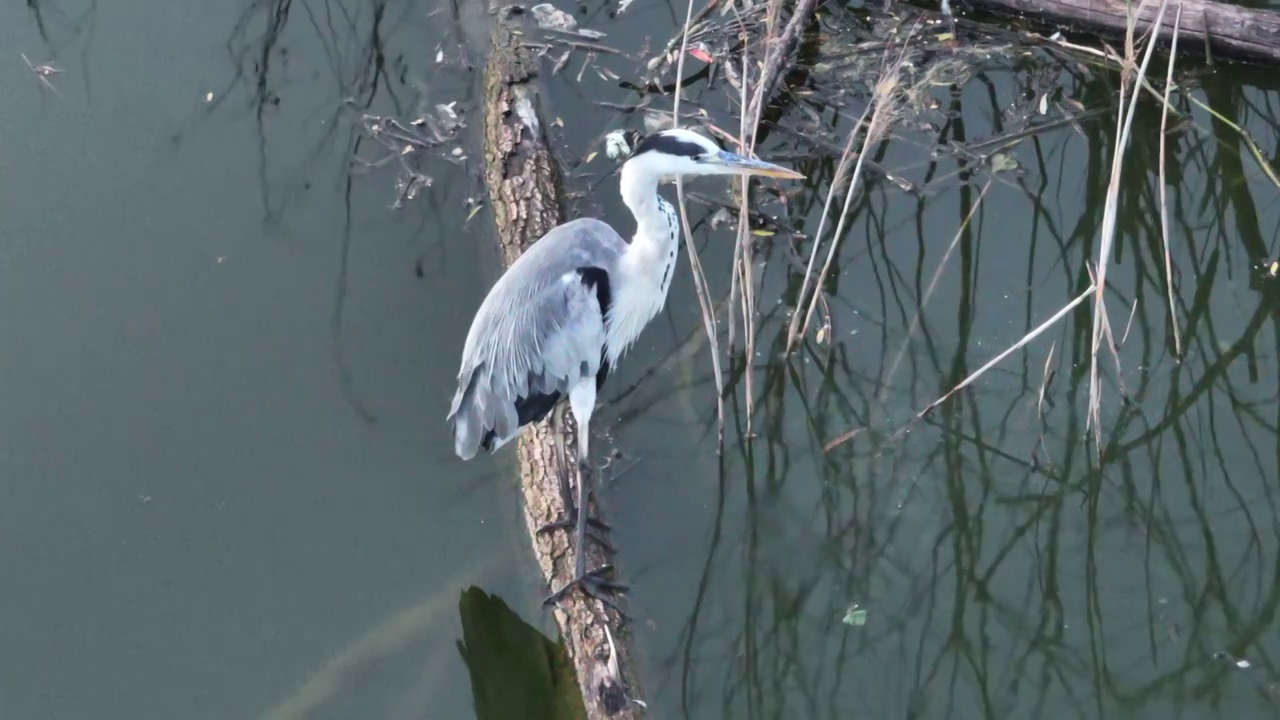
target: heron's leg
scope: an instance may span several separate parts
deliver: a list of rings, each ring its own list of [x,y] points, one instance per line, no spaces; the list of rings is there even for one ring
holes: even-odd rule
[[[558,601],[574,586],[580,587],[584,593],[620,611],[611,599],[605,596],[606,592],[618,593],[625,590],[627,586],[607,580],[604,576],[613,569],[609,563],[587,572],[585,546],[589,510],[588,497],[588,487],[592,473],[589,452],[589,421],[595,402],[595,384],[593,378],[576,386],[570,391],[570,404],[578,425],[578,480],[576,504],[577,511],[574,579],[548,597],[544,603],[552,604]]]
[[[567,510],[571,512],[573,508],[568,471],[567,455],[565,450],[564,435],[565,430],[560,425],[558,417],[560,409],[555,407],[548,417],[549,428],[553,436],[556,449],[555,463],[562,503]],[[539,530],[539,532],[546,532],[566,521],[562,521],[555,523],[550,523]]]
[[[564,440],[564,429],[557,418],[558,409],[552,411],[548,416],[548,423],[555,442],[556,450],[555,464],[561,499],[567,513],[563,518],[545,524],[537,530],[537,534],[543,534],[554,530],[575,528],[577,524],[578,508],[574,501],[570,487],[567,457]],[[595,530],[608,531],[609,526],[597,518],[588,516],[587,520]],[[591,533],[590,537],[596,542],[609,551],[613,550],[611,543],[597,533]]]

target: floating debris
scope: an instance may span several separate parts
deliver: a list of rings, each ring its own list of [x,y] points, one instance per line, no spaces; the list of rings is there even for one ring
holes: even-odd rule
[[[842,620],[844,624],[856,627],[860,627],[866,624],[868,614],[866,609],[861,607],[856,603],[852,603],[847,610]]]
[[[1228,662],[1232,664],[1239,669],[1248,669],[1252,667],[1251,662],[1247,659],[1235,657],[1226,652],[1221,651],[1213,654],[1214,660],[1220,660]]]
[[[402,207],[404,202],[414,200],[421,189],[429,187],[433,184],[432,178],[418,172],[410,172],[397,180],[397,198],[391,208],[398,209]]]
[[[437,104],[436,108],[440,125],[440,131],[451,134],[462,128],[463,122],[458,112],[456,111],[457,101],[446,104]]]
[[[37,64],[33,64],[29,58],[24,53],[20,53],[23,60],[41,83],[53,92],[61,97],[60,91],[47,79],[52,75],[64,72],[50,63]]]
[[[1000,173],[1018,169],[1018,163],[1012,156],[1006,153],[997,153],[991,157],[991,165],[993,172]]]
[[[548,3],[542,3],[532,7],[531,12],[540,28],[572,32],[577,29],[577,21],[572,16]]]
[[[715,62],[715,58],[710,53],[705,43],[700,42],[695,45],[688,48],[688,54],[697,59],[703,62],[710,64]]]
[[[367,159],[358,155],[352,158],[353,172],[368,172],[390,165],[399,167],[395,183],[396,198],[391,207],[396,210],[420,195],[423,189],[432,187],[432,178],[424,172],[424,164],[433,156],[446,160],[454,164],[464,164],[469,158],[462,146],[457,142],[460,131],[466,127],[465,112],[457,101],[436,104],[430,100],[427,86],[410,78],[410,82],[422,93],[416,105],[412,119],[404,121],[389,115],[385,116],[366,113],[359,114],[357,120],[365,135],[384,150],[385,154],[375,159]],[[354,109],[353,100],[347,99],[348,107]]]

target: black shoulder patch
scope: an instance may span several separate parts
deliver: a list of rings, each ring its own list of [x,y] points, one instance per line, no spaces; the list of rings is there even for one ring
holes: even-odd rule
[[[689,142],[661,133],[655,133],[645,137],[636,147],[632,155],[634,157],[646,152],[661,152],[669,155],[696,158],[702,156],[705,151],[703,147],[697,144]]]
[[[608,274],[602,268],[588,266],[577,268],[578,275],[589,290],[594,288],[603,318],[608,318],[612,304],[611,284]],[[602,349],[601,365],[597,375],[597,390],[602,386],[610,371],[607,342]]]

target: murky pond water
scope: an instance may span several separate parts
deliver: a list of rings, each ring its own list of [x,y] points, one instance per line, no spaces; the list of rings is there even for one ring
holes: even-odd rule
[[[465,329],[500,266],[479,175],[481,76],[489,20],[469,3],[409,2],[106,3],[33,0],[0,4],[0,374],[0,718],[471,718],[475,643],[456,644],[486,616],[459,598],[472,585],[501,598],[527,623],[549,629],[518,511],[510,451],[464,464],[454,458],[445,418]],[[1280,600],[1277,283],[1254,269],[1277,254],[1278,194],[1238,133],[1193,103],[1170,138],[1168,200],[1181,358],[1176,356],[1165,289],[1157,174],[1160,115],[1154,102],[1140,106],[1126,166],[1109,305],[1121,369],[1104,353],[1100,471],[1087,424],[1091,307],[1087,304],[916,424],[910,417],[1087,288],[1114,139],[1114,75],[1079,63],[1062,65],[1053,106],[1099,110],[978,157],[953,150],[1016,132],[1037,69],[1021,58],[992,53],[962,86],[937,85],[941,107],[911,118],[881,151],[860,195],[827,286],[830,327],[779,363],[802,271],[786,261],[787,233],[760,234],[754,441],[746,440],[743,385],[730,396],[725,455],[716,455],[714,389],[688,264],[683,262],[667,307],[612,379],[601,415],[609,444],[637,463],[604,490],[634,614],[645,696],[658,718],[1270,717],[1277,713],[1275,608]],[[575,57],[547,83],[557,149],[572,166],[573,214],[597,214],[631,231],[604,158],[581,164],[607,130],[641,121],[597,102],[632,103],[638,96],[598,68],[636,78],[642,49],[664,46],[684,17],[685,5],[634,3],[620,19],[596,2],[567,9],[627,56]],[[350,156],[380,157],[356,122],[361,113],[407,115],[442,104],[464,123],[420,168],[432,181],[396,210],[395,163],[353,173]],[[1277,153],[1276,86],[1261,72],[1221,67],[1195,77],[1197,99],[1248,130],[1265,158]],[[761,154],[790,156],[812,181],[771,212],[811,237],[836,164],[776,132]],[[728,293],[734,236],[696,202],[690,209],[714,296]],[[726,187],[708,179],[690,189],[720,198]],[[695,84],[690,102],[724,94]]]

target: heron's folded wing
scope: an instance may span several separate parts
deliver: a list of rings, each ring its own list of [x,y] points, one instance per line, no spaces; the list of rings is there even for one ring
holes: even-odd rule
[[[520,403],[532,397],[566,394],[574,384],[599,373],[605,341],[604,319],[595,289],[586,281],[584,272],[574,269],[535,284],[496,290],[477,315],[468,344],[458,388],[449,417],[454,421],[456,450],[464,457],[472,456],[489,430],[505,442],[521,428]]]

